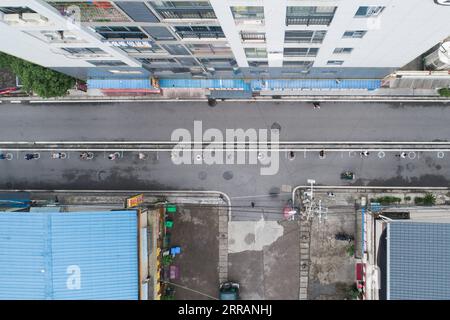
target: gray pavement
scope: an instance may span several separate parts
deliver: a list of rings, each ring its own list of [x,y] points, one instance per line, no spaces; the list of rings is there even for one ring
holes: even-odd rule
[[[233,129],[238,128],[270,128],[276,122],[281,128],[281,140],[322,141],[422,141],[447,140],[450,136],[450,112],[444,105],[347,103],[322,103],[321,110],[313,110],[310,104],[279,102],[242,103],[220,102],[216,108],[209,108],[206,103],[165,103],[154,103],[79,105],[75,104],[47,105],[0,105],[0,140],[5,141],[74,140],[78,141],[169,140],[173,130],[177,128],[193,129],[193,120],[203,120],[203,128]],[[318,184],[328,185],[431,186],[448,186],[450,181],[450,153],[440,160],[435,152],[419,152],[414,159],[399,159],[391,152],[386,152],[386,157],[379,159],[375,153],[364,159],[344,152],[328,153],[325,159],[319,159],[317,152],[298,153],[294,160],[289,160],[286,153],[280,152],[280,168],[277,175],[261,176],[259,165],[176,165],[172,163],[169,152],[152,153],[148,160],[137,160],[137,153],[125,153],[123,158],[115,161],[108,160],[106,153],[99,152],[94,160],[82,161],[78,158],[78,153],[72,152],[67,160],[51,159],[49,153],[41,153],[41,159],[28,161],[23,159],[24,153],[17,153],[12,161],[0,160],[0,189],[133,189],[162,190],[216,190],[226,192],[231,198],[233,206],[232,220],[255,220],[262,216],[269,220],[281,219],[281,209],[290,195],[290,188],[297,185],[305,185],[307,178],[314,178]],[[350,170],[356,173],[356,181],[341,181],[339,175],[344,170]]]
[[[436,139],[447,139],[450,135],[450,127],[447,125],[450,119],[450,113],[444,104],[433,104],[417,103],[413,104],[387,103],[337,103],[323,102],[320,110],[313,110],[311,104],[299,102],[219,102],[215,108],[209,108],[205,102],[151,102],[88,104],[40,104],[36,105],[16,104],[0,104],[0,139],[4,141],[31,140],[82,140],[86,141],[101,140],[170,140],[173,129],[182,128],[192,130],[194,120],[202,120],[204,129],[215,128],[223,130],[227,128],[270,128],[275,122],[281,125],[280,140],[324,141],[329,140],[348,140],[365,141],[369,140],[408,141],[430,141]]]

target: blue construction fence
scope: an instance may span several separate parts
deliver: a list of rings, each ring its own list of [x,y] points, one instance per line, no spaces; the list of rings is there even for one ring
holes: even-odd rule
[[[266,90],[318,90],[323,89],[327,90],[332,89],[351,89],[374,90],[381,87],[381,80],[375,79],[347,79],[343,80],[325,79],[280,79],[258,80],[248,80],[248,81],[236,79],[159,79],[160,88],[194,88],[217,89],[233,89],[257,91]]]
[[[160,88],[194,88],[236,90],[250,91],[273,90],[310,90],[351,89],[374,90],[381,87],[381,80],[375,79],[347,79],[343,80],[331,79],[279,79],[257,80],[229,79],[160,79],[159,84]],[[120,89],[153,89],[152,84],[150,79],[88,79],[88,88],[93,89],[115,88]]]

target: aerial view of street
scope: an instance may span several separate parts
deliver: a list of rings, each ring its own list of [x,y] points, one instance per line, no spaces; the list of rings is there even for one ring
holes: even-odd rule
[[[443,0],[308,1],[280,0],[116,1],[4,0],[0,2],[0,130],[0,300],[172,300],[174,315],[207,318],[227,315],[272,317],[277,301],[332,300],[413,300],[450,300],[450,192],[450,2]],[[238,300],[219,310],[209,306],[215,300]]]

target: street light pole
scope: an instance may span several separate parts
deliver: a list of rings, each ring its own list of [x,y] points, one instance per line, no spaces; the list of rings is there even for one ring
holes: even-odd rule
[[[316,182],[316,181],[312,179],[308,179],[307,182],[308,183],[311,185],[311,190],[310,197],[312,201],[313,198],[313,186]]]

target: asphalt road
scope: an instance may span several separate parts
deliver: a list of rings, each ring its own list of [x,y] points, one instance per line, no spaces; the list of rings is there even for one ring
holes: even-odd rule
[[[215,108],[208,107],[205,102],[145,102],[139,103],[82,104],[62,104],[34,105],[4,104],[0,105],[0,140],[5,141],[30,140],[34,141],[49,140],[169,140],[174,129],[181,128],[192,130],[194,120],[202,120],[204,129],[211,128],[224,129],[243,128],[267,129],[274,125],[281,128],[280,140],[324,141],[335,140],[346,141],[350,140],[361,141],[373,140],[400,141],[431,141],[435,139],[448,139],[450,135],[450,111],[444,105],[381,103],[321,103],[321,110],[314,110],[310,104],[299,102],[219,102]]]
[[[215,108],[210,108],[204,103],[163,103],[78,105],[74,104],[54,105],[1,105],[0,136],[1,141],[84,140],[88,141],[99,140],[169,140],[173,130],[179,128],[192,129],[194,120],[202,120],[204,129],[269,128],[276,122],[281,128],[281,140],[322,141],[419,141],[446,140],[450,137],[450,110],[442,106],[423,105],[363,104],[323,103],[320,110],[312,110],[312,106],[302,103],[263,102],[259,103],[228,103],[221,103]],[[0,189],[127,189],[192,190],[216,190],[226,192],[232,199],[234,219],[258,219],[262,216],[268,219],[280,219],[283,205],[290,196],[289,187],[305,184],[309,177],[324,185],[340,185],[345,184],[383,186],[450,186],[450,153],[440,160],[435,152],[419,152],[414,159],[401,159],[388,152],[381,160],[373,153],[367,158],[351,156],[346,152],[337,152],[320,159],[317,153],[297,154],[294,160],[289,160],[286,153],[280,153],[280,166],[277,175],[264,176],[260,174],[260,165],[208,165],[204,164],[176,165],[171,161],[169,152],[150,153],[148,160],[139,160],[136,153],[125,153],[123,158],[113,161],[107,159],[107,154],[97,153],[95,160],[85,161],[80,160],[77,153],[70,153],[67,160],[51,159],[49,153],[41,153],[41,159],[28,161],[24,160],[24,153],[15,154],[14,160],[0,160]],[[339,180],[342,170],[350,170],[356,173],[356,180],[351,182]]]

